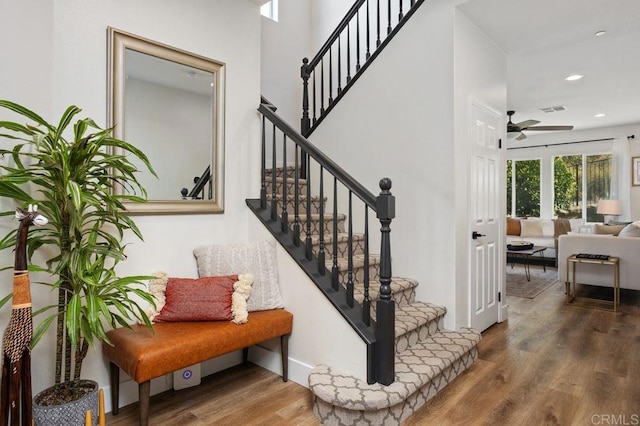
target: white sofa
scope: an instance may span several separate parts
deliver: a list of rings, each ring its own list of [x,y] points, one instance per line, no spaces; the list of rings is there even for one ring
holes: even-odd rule
[[[558,280],[567,282],[567,264],[566,259],[573,254],[585,253],[592,254],[600,254],[619,257],[620,279],[620,288],[640,290],[640,237],[622,237],[610,235],[590,234],[569,234],[560,236],[558,240]],[[614,278],[612,266],[581,264],[576,267],[576,283],[613,287]]]
[[[559,227],[554,219],[548,219],[530,218],[528,219],[519,219],[522,227],[522,221],[529,222],[527,223],[535,222],[539,224],[539,234],[535,233],[531,235],[522,232],[520,235],[510,235],[509,232],[506,236],[506,245],[519,241],[526,241],[532,243],[537,246],[542,246],[547,248],[542,254],[542,257],[555,260],[557,259],[556,254],[556,240],[557,236],[569,230],[567,226],[564,230]],[[538,255],[535,256],[537,259]]]

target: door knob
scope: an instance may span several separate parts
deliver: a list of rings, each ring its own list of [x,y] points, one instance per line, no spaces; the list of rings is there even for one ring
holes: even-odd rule
[[[472,235],[472,239],[474,239],[474,240],[480,237],[486,236],[485,234],[481,234],[475,231],[473,231]]]

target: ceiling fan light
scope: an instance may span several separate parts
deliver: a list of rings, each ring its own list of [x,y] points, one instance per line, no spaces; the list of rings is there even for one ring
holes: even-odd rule
[[[578,74],[573,74],[568,76],[564,79],[567,81],[576,81],[581,79],[585,76],[584,75]]]

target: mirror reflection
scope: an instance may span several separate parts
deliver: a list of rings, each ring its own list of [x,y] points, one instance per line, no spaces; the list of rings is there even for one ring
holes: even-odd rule
[[[111,125],[115,125],[114,133],[116,137],[124,139],[138,147],[146,154],[158,175],[157,179],[149,173],[140,173],[139,180],[148,193],[149,202],[143,205],[131,204],[126,207],[133,213],[222,212],[222,118],[223,64],[110,28],[111,53]]]

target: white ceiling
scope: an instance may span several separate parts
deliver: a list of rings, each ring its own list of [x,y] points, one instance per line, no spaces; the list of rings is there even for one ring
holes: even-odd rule
[[[640,123],[640,0],[469,0],[458,8],[490,37],[507,54],[508,96],[508,109],[516,111],[513,122],[535,119],[541,121],[541,125],[574,125],[574,130],[635,123]],[[562,112],[544,113],[538,108],[561,105],[568,109]],[[571,82],[563,80],[567,75],[584,74],[584,79]],[[600,30],[606,30],[606,35],[597,37],[593,34]],[[607,117],[595,118],[596,113],[604,113]],[[529,132],[530,137],[543,132]]]

